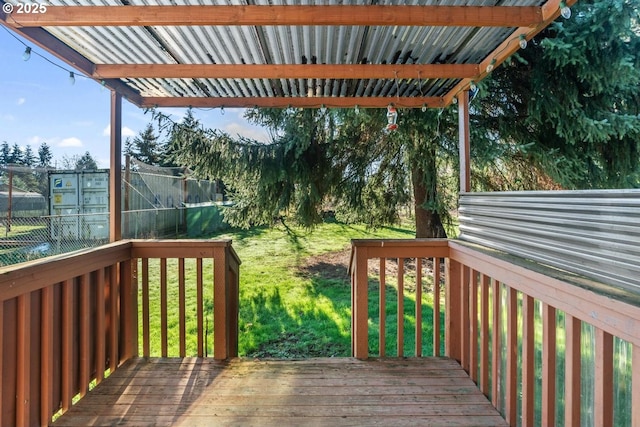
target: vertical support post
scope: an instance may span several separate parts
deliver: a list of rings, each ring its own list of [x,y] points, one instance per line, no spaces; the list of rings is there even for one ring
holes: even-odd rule
[[[458,102],[459,130],[460,186],[460,192],[470,192],[470,140],[469,117],[469,95],[468,91],[462,91],[457,96]]]
[[[462,350],[460,336],[461,338],[460,312],[461,308],[459,303],[461,296],[461,290],[462,286],[461,277],[461,271],[462,267],[459,262],[446,258],[445,261],[447,274],[445,277],[445,355],[460,362]]]
[[[214,248],[214,358],[218,360],[223,360],[229,357],[228,341],[229,343],[227,319],[227,303],[228,297],[227,280],[226,276],[229,269],[226,248],[218,246]]]
[[[355,272],[352,276],[352,340],[353,356],[363,360],[369,358],[368,339],[368,255],[366,247],[354,247],[355,255]]]
[[[111,98],[110,137],[110,161],[109,192],[110,196],[109,200],[110,222],[109,227],[110,239],[111,243],[122,239],[122,231],[121,227],[122,223],[122,193],[121,186],[122,178],[121,174],[122,170],[122,162],[121,158],[122,144],[121,130],[122,126],[122,96],[115,91],[111,91]]]

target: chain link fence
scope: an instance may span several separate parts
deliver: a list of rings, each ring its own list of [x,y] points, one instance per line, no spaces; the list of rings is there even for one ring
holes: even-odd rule
[[[99,246],[108,242],[108,231],[105,237],[101,237],[107,229],[101,232],[95,227],[103,227],[103,214],[96,223],[96,215],[57,215],[53,216],[23,217],[14,217],[9,221],[5,216],[0,223],[0,266],[4,266],[57,254],[65,253],[81,249]]]
[[[50,215],[50,204],[49,173],[65,172],[12,166],[0,168],[0,267],[44,257],[102,245],[109,241],[109,212],[81,214],[70,212],[59,215]],[[226,227],[221,216],[222,187],[219,182],[192,179],[184,169],[166,168],[145,165],[134,161],[131,168],[123,171],[123,191],[122,238],[158,238],[199,237]]]

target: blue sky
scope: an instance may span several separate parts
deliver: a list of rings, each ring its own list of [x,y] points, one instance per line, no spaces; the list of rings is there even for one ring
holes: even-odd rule
[[[110,92],[95,81],[77,76],[72,86],[69,81],[69,71],[73,69],[24,39],[17,40],[6,28],[0,26],[0,142],[6,141],[11,145],[17,143],[23,148],[30,144],[35,153],[43,141],[50,146],[59,167],[64,156],[70,157],[90,152],[101,168],[107,168],[109,164],[109,148]],[[207,127],[220,129],[233,135],[240,134],[254,139],[267,140],[266,133],[261,129],[251,125],[243,119],[244,109],[203,109],[194,111],[195,116]],[[123,138],[137,135],[151,120],[151,115],[123,99]],[[25,44],[32,47],[33,53],[28,61],[22,60]],[[174,114],[178,120],[184,115],[185,109],[168,109],[164,112]],[[64,68],[59,68],[37,55],[43,56]]]

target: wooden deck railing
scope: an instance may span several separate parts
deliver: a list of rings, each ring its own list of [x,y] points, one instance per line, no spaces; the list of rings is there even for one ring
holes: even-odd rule
[[[369,259],[378,258],[382,259],[378,281],[381,289],[385,287],[384,259],[398,258],[397,294],[402,295],[402,258],[446,257],[445,326],[445,353],[458,361],[512,426],[556,425],[561,421],[566,426],[579,426],[582,417],[590,417],[593,425],[640,425],[640,305],[609,297],[572,282],[576,277],[531,263],[511,259],[457,241],[413,241],[405,243],[394,241],[356,241],[352,245],[351,269],[353,300],[353,355],[359,358],[368,358],[373,337],[368,333],[369,324],[375,324],[376,320],[369,317],[369,308],[374,306],[376,297],[369,297],[370,270],[367,266]],[[628,387],[630,396],[614,397],[614,378],[621,375],[620,367],[614,367],[614,360],[622,361],[614,349],[614,342],[632,349],[632,366],[616,389]],[[584,341],[584,329],[594,329],[595,343],[592,350]],[[593,382],[593,399],[580,386],[591,377]],[[399,340],[404,333],[400,325],[396,334]],[[593,365],[593,373],[587,372],[585,364]],[[407,317],[398,309],[398,318]],[[614,407],[623,409],[614,414]],[[561,379],[559,388],[555,378]]]
[[[214,258],[213,276],[214,300],[214,356],[219,359],[237,355],[237,298],[239,261],[229,242],[191,241],[123,241],[97,248],[49,258],[0,269],[0,426],[48,425],[56,412],[68,410],[75,396],[83,397],[88,391],[91,383],[100,383],[107,372],[113,372],[123,362],[138,355],[138,314],[137,262],[131,262],[139,257],[148,266],[148,259],[175,257],[202,259]],[[207,275],[198,274],[198,283]]]

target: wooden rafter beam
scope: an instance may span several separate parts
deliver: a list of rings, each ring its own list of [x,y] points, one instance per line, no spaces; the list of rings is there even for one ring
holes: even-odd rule
[[[205,78],[272,79],[306,79],[310,78],[325,79],[425,79],[448,78],[469,78],[479,73],[478,64],[431,64],[421,65],[413,64],[409,65],[395,64],[391,65],[369,64],[335,65],[305,64],[250,64],[99,64],[95,68],[93,75],[95,79],[106,78]]]
[[[324,25],[369,26],[460,26],[483,27],[534,27],[543,21],[542,7],[512,6],[435,6],[357,5],[258,5],[240,6],[234,5],[202,6],[46,6],[46,13],[18,13],[16,7],[6,22],[17,27],[76,26],[184,26],[243,25],[252,26],[275,25]]]
[[[290,107],[305,108],[319,108],[324,105],[328,108],[352,108],[356,105],[361,108],[385,108],[390,104],[402,108],[418,108],[422,107],[435,108],[444,106],[444,100],[439,97],[181,97],[177,98],[171,97],[144,97],[140,106],[148,108],[159,107],[229,108],[246,108],[261,107],[284,108]]]
[[[483,60],[479,65],[479,74],[471,78],[463,78],[444,98],[445,105],[449,105],[460,92],[469,88],[470,83],[473,81],[477,82],[483,79],[488,75],[487,66],[492,63],[494,68],[501,64],[519,49],[519,38],[521,34],[524,34],[527,40],[531,39],[559,17],[561,0],[548,0],[542,7],[542,20],[536,27],[524,26],[515,29],[511,36],[506,39]],[[565,0],[566,6],[572,6],[579,0]]]

